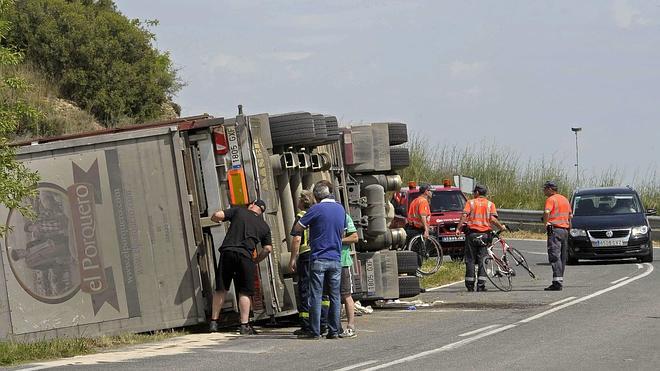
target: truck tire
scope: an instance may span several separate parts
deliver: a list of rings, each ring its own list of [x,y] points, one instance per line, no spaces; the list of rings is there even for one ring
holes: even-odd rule
[[[401,276],[398,278],[399,282],[399,298],[407,298],[416,296],[421,293],[419,278],[415,276]]]
[[[415,276],[418,268],[418,258],[416,253],[412,251],[397,251],[397,267],[399,275],[408,275]]]
[[[338,140],[340,137],[340,130],[338,124],[338,122],[335,116],[325,116],[326,123],[326,127],[328,138],[332,141]]]
[[[306,119],[311,118],[312,114],[308,112],[304,112],[295,112],[280,114],[273,115],[269,115],[269,123],[275,123],[293,121],[301,119]]]
[[[406,143],[408,140],[407,125],[403,123],[388,123],[389,141],[389,145],[398,145]]]
[[[392,170],[398,170],[406,168],[410,165],[410,157],[408,148],[402,147],[390,147],[390,161]]]
[[[309,113],[307,118],[301,117],[286,121],[273,121],[269,119],[272,142],[274,146],[278,146],[296,144],[307,144],[313,141],[315,137],[315,125],[314,120]]]

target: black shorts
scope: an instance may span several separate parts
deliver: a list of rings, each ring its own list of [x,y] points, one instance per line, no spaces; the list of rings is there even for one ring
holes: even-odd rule
[[[255,278],[256,270],[256,264],[248,257],[238,252],[232,251],[225,251],[220,253],[219,265],[215,276],[216,286],[216,290],[223,290],[228,291],[233,278],[236,291],[241,294],[249,296],[254,295]]]
[[[341,275],[340,288],[340,295],[344,296],[353,294],[352,293],[352,274],[350,270],[350,267],[342,267]]]

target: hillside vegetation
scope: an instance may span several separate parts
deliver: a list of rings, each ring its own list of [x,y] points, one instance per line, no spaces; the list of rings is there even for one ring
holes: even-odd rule
[[[520,155],[494,144],[482,143],[478,146],[448,145],[436,145],[421,136],[413,134],[408,144],[410,152],[410,166],[401,172],[404,182],[412,180],[441,184],[443,179],[450,179],[456,174],[474,177],[480,183],[489,187],[489,196],[499,208],[514,209],[541,209],[545,199],[541,187],[546,180],[556,180],[560,188],[560,193],[569,196],[576,189],[575,176],[572,168],[553,158],[536,161],[521,159]],[[660,174],[652,168],[647,174],[636,175],[633,184],[641,196],[645,207],[658,209],[660,205]],[[598,175],[581,179],[581,186],[623,186],[628,185],[623,182],[624,172],[616,169],[610,169]]]
[[[4,16],[11,25],[2,43],[22,53],[25,63],[0,71],[3,75],[11,73],[20,76],[29,83],[30,87],[23,98],[41,110],[42,114],[33,120],[21,119],[17,133],[21,137],[37,137],[82,131],[102,127],[111,127],[157,120],[179,109],[172,101],[172,95],[182,87],[168,54],[159,51],[153,46],[154,36],[147,28],[158,23],[154,21],[146,22],[128,19],[118,11],[111,0],[17,0],[7,10]],[[73,106],[82,110],[76,113]]]

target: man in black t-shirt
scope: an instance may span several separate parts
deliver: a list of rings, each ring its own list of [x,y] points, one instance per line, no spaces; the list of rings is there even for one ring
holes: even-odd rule
[[[240,323],[240,333],[246,335],[252,335],[257,333],[249,323],[249,314],[251,303],[251,296],[255,294],[254,288],[256,269],[257,264],[266,258],[272,252],[272,241],[270,228],[261,216],[266,208],[265,202],[261,200],[254,200],[247,208],[235,207],[217,212],[212,215],[211,220],[215,222],[231,221],[230,225],[219,251],[220,255],[219,264],[216,273],[216,290],[213,296],[211,321],[209,330],[213,332],[218,331],[218,322],[227,292],[233,279],[239,299]],[[261,251],[255,255],[256,247],[260,242],[262,246]]]

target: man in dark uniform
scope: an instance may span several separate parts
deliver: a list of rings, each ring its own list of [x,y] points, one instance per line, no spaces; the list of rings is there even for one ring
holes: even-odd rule
[[[266,258],[272,252],[271,230],[261,215],[266,211],[266,203],[261,200],[256,200],[246,207],[234,207],[214,213],[211,218],[214,222],[231,221],[230,226],[219,250],[220,254],[219,265],[216,274],[216,290],[213,296],[211,321],[209,331],[213,332],[218,331],[218,322],[227,292],[233,279],[239,299],[240,323],[240,333],[244,335],[253,335],[257,333],[249,323],[249,315],[251,303],[251,296],[255,294],[254,284],[257,264]],[[262,249],[254,260],[253,255],[258,243],[262,244]]]

